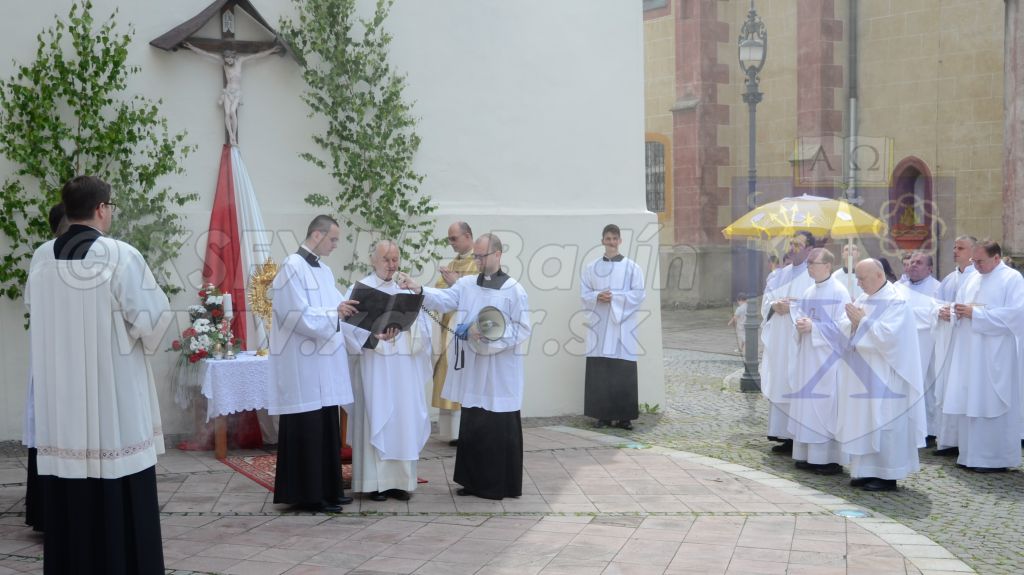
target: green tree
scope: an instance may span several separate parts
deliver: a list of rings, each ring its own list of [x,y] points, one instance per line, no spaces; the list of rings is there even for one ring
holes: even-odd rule
[[[15,165],[14,173],[8,176],[0,189],[0,229],[7,238],[0,249],[0,292],[12,299],[20,297],[27,277],[26,264],[36,247],[50,236],[46,217],[51,206],[59,202],[63,183],[78,173],[99,176],[111,184],[118,209],[110,235],[133,244],[143,254],[164,289],[174,294],[181,289],[171,284],[168,265],[183,245],[185,230],[178,215],[170,211],[169,205],[181,206],[198,198],[197,194],[180,194],[156,183],[163,175],[183,173],[182,162],[194,148],[184,143],[185,133],[169,134],[167,120],[160,115],[158,104],[138,95],[124,95],[129,77],[139,72],[139,67],[126,65],[127,51],[134,31],[117,32],[114,13],[99,27],[94,26],[91,1],[73,4],[66,20],[56,17],[56,24],[37,35],[36,59],[28,65],[17,64],[13,76],[0,82],[0,153]]]
[[[354,249],[358,233],[367,232],[374,239],[388,238],[398,240],[404,254],[403,261],[418,272],[426,262],[440,258],[438,247],[444,242],[434,236],[435,219],[429,215],[437,209],[430,197],[418,191],[424,177],[413,169],[413,160],[420,143],[411,106],[403,97],[405,77],[396,73],[387,60],[391,36],[382,27],[394,0],[377,0],[373,17],[359,18],[355,0],[294,0],[297,10],[297,20],[281,19],[280,30],[303,66],[303,76],[307,86],[302,98],[310,110],[310,116],[324,120],[325,129],[311,137],[321,149],[320,153],[302,153],[301,157],[329,173],[339,186],[333,195],[314,193],[304,199],[313,207],[329,207],[345,226],[348,240]],[[365,272],[368,268],[357,256],[344,270]]]

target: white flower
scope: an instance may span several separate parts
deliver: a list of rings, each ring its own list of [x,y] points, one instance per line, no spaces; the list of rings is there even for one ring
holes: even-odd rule
[[[211,323],[209,319],[203,318],[197,318],[193,324],[193,328],[197,333],[201,334],[210,331],[211,327]]]
[[[198,341],[201,348],[210,349],[212,341],[208,335],[201,335],[196,338]]]
[[[189,343],[189,350],[194,353],[195,352],[199,350],[200,346],[198,341],[196,338],[192,338]]]
[[[223,295],[218,296],[214,295],[211,295],[206,298],[206,305],[221,305],[223,301]]]

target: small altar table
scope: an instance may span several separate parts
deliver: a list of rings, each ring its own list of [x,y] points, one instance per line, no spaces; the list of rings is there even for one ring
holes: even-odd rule
[[[215,442],[215,454],[218,459],[225,459],[227,452],[227,426],[224,416],[250,410],[266,409],[267,403],[267,388],[269,384],[269,366],[267,357],[258,356],[253,352],[242,352],[233,360],[225,360],[205,359],[200,363],[199,378],[202,393],[207,399],[207,421],[214,418]]]

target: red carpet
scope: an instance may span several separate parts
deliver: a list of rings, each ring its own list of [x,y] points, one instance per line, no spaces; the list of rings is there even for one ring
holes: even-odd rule
[[[253,456],[234,456],[230,455],[224,460],[225,464],[270,491],[274,491],[277,455],[272,454]],[[352,474],[351,463],[342,463],[342,473],[344,488],[350,490]]]

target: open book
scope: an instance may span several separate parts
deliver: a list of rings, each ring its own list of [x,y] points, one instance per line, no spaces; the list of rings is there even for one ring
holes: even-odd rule
[[[421,309],[423,298],[423,294],[402,293],[390,294],[361,283],[357,281],[349,298],[360,302],[357,306],[357,313],[345,318],[345,322],[367,330],[374,334],[379,334],[392,327],[396,327],[402,331],[408,331],[416,320]]]

